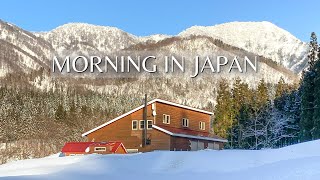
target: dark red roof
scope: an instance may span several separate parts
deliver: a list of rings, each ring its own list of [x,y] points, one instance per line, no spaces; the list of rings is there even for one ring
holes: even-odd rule
[[[159,127],[171,132],[175,134],[180,134],[194,136],[206,137],[218,139],[224,140],[226,140],[216,135],[206,132],[191,130],[187,128],[178,128],[166,126],[160,125],[156,125]]]
[[[61,152],[65,153],[66,152],[74,152],[85,153],[85,151],[90,145],[94,143],[95,142],[68,142],[66,143],[65,143],[64,147],[63,147]]]
[[[109,145],[112,146],[111,152],[116,152],[119,147],[123,145],[122,144],[121,142],[112,142],[114,143]]]
[[[104,146],[102,147],[108,146],[112,147],[111,148],[110,152],[115,153],[120,146],[122,146],[124,145],[120,142],[67,142],[62,149],[61,152],[66,153],[66,152],[81,153],[87,153],[86,150],[88,148],[92,146],[95,147]]]

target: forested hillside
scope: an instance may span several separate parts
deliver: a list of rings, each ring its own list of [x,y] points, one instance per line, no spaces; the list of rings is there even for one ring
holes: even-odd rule
[[[250,89],[248,84],[238,79],[230,86],[225,79],[220,81],[218,90],[217,103],[215,110],[214,129],[216,134],[229,139],[228,148],[241,148],[250,149],[275,148],[320,138],[320,62],[319,47],[315,33],[311,33],[310,50],[308,57],[309,67],[303,71],[301,80],[299,84],[288,84],[282,79],[274,86],[261,80],[256,89]]]

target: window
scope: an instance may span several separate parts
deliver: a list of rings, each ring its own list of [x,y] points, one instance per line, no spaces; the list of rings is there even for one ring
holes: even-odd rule
[[[138,121],[137,120],[133,120],[132,123],[132,130],[137,130],[138,128]]]
[[[145,128],[145,124],[144,120],[140,120],[140,129],[144,129]]]
[[[95,146],[94,151],[101,151],[99,152],[103,151],[106,151],[106,147],[96,147]]]
[[[189,127],[189,119],[185,118],[182,118],[182,126],[185,127]]]
[[[147,120],[147,129],[152,129],[152,127],[153,121],[151,120]]]
[[[170,124],[170,115],[163,114],[163,123],[166,124]]]
[[[148,138],[146,140],[146,145],[151,145],[151,140],[152,139]]]
[[[139,152],[138,149],[126,149],[127,151],[127,153],[138,153]]]
[[[205,122],[200,121],[199,126],[200,130],[205,130]]]

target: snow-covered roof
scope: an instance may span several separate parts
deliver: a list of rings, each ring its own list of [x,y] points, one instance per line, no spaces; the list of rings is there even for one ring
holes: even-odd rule
[[[65,143],[64,147],[62,148],[61,152],[66,153],[66,152],[77,153],[87,153],[89,152],[88,148],[92,146],[97,147],[101,146],[106,147],[104,146],[109,146],[111,147],[110,152],[114,153],[122,146],[126,152],[126,150],[122,142],[115,141],[117,142],[69,142]]]
[[[155,99],[153,100],[148,102],[147,105],[157,102],[158,102],[171,105],[173,106],[180,107],[185,109],[189,109],[190,110],[199,112],[211,115],[213,115],[213,113],[211,112],[187,106],[175,103],[160,99]],[[140,106],[130,111],[107,122],[93,129],[82,134],[82,137],[86,136],[91,133],[95,131],[112,123],[134,112],[143,108],[145,106],[143,105]]]

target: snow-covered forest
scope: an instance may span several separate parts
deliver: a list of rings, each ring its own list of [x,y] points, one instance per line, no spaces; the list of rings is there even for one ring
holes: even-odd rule
[[[229,139],[228,148],[262,149],[263,148],[275,148],[320,138],[320,75],[319,46],[317,41],[316,33],[311,33],[310,50],[308,57],[309,67],[302,72],[302,77],[299,84],[295,85],[285,83],[282,78],[275,86],[269,85],[262,79],[256,89],[250,89],[247,84],[238,79],[230,87],[226,80],[221,80],[219,84],[217,100],[217,104],[215,108],[214,129],[215,133],[221,136]]]

